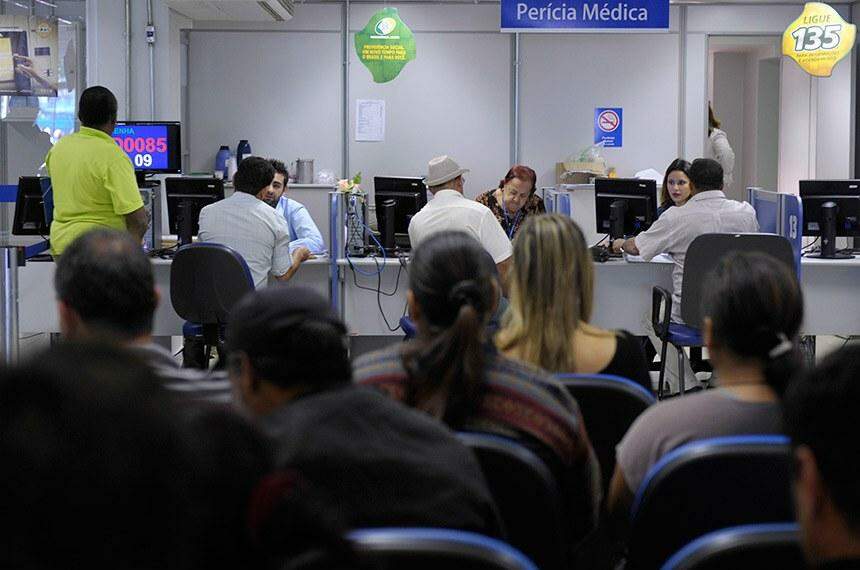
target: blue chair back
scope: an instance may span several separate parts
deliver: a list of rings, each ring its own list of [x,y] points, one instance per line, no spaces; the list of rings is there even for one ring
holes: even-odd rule
[[[540,568],[545,570],[566,567],[567,547],[571,546],[572,538],[564,536],[563,529],[562,500],[553,474],[538,456],[516,441],[493,435],[461,432],[456,435],[460,441],[472,449],[478,460],[505,527],[508,541],[531,558]]]
[[[239,254],[227,246],[211,243],[195,243],[180,248],[175,255],[171,267],[171,300],[174,310],[182,319],[203,325],[220,324],[226,323],[230,312],[234,305],[247,293],[254,290],[254,284],[246,262]]]
[[[681,315],[686,325],[700,330],[702,321],[702,298],[710,273],[728,253],[737,251],[765,253],[784,263],[796,274],[795,259],[791,244],[786,238],[772,234],[703,234],[694,239],[687,251],[684,264]]]
[[[794,518],[790,488],[791,482],[792,456],[788,438],[777,435],[750,435],[708,439],[691,442],[668,453],[650,470],[636,494],[631,511],[631,525],[628,546],[628,568],[658,568],[675,552],[693,540],[715,530],[744,524],[782,522]]]
[[[412,570],[425,570],[445,568],[455,568],[459,570],[537,570],[537,566],[518,550],[501,541],[473,533],[453,530],[424,528],[381,528],[377,529],[362,529],[349,532],[348,537],[361,558],[376,570],[391,570],[405,568]]]
[[[723,529],[708,534],[693,541],[671,557],[661,570],[720,570],[730,568],[734,570],[758,570],[764,568],[778,568],[782,570],[803,570],[807,568],[799,541],[798,524],[786,523],[748,525]]]
[[[601,468],[604,496],[606,496],[611,478],[615,468],[616,458],[615,449],[635,419],[656,401],[653,395],[640,385],[630,380],[619,376],[598,374],[560,374],[555,377],[561,381],[578,404],[594,450]]]

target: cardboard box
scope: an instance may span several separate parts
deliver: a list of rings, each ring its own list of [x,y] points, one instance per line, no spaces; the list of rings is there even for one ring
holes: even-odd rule
[[[558,162],[556,165],[556,184],[588,184],[592,182],[595,177],[600,177],[605,176],[605,164],[601,162]]]

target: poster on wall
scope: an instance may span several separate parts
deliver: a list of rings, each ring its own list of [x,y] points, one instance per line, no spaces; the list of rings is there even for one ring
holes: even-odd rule
[[[31,16],[0,15],[0,95],[23,96],[39,96],[52,97],[57,95],[59,78],[58,37],[57,22]]]
[[[635,30],[669,31],[669,0],[615,0],[599,2],[584,0],[501,0],[501,32],[537,31],[564,32],[591,31],[598,29],[621,31],[628,29]]]
[[[623,132],[622,125],[623,108],[595,108],[594,131],[594,144],[603,143],[604,148],[622,148],[623,140],[622,136]]]
[[[387,7],[374,14],[364,29],[355,35],[355,46],[357,57],[372,74],[375,83],[385,83],[393,80],[399,75],[407,63],[416,58],[416,46],[414,36],[411,29],[400,19],[397,8]]]
[[[824,3],[810,2],[805,5],[802,14],[788,26],[783,35],[782,48],[783,54],[794,59],[803,70],[816,77],[830,77],[836,64],[849,54],[855,43],[856,25],[845,22],[836,10]]]
[[[383,142],[385,137],[385,100],[372,100],[356,99],[355,126],[355,140],[358,142]]]

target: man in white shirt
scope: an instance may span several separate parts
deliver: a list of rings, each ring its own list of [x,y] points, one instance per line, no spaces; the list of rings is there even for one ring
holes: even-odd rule
[[[409,236],[412,249],[418,247],[422,240],[435,233],[443,231],[464,231],[475,237],[492,257],[498,268],[501,281],[504,285],[506,274],[511,263],[512,249],[511,242],[489,208],[473,200],[465,198],[463,194],[464,181],[463,174],[470,171],[460,168],[458,163],[448,156],[443,155],[432,159],[428,164],[427,187],[434,197],[411,219],[409,226]]]
[[[264,201],[264,197],[271,192],[270,188],[275,176],[275,170],[269,161],[259,157],[249,157],[241,162],[233,180],[235,192],[228,198],[205,207],[201,210],[199,218],[199,241],[220,243],[233,249],[243,257],[249,268],[256,288],[266,287],[269,275],[280,281],[289,280],[302,262],[311,256],[307,248],[301,247],[290,254],[290,231],[286,220]]]

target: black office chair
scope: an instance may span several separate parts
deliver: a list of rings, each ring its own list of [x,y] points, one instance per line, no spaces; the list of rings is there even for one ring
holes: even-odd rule
[[[180,248],[175,254],[171,267],[171,301],[174,309],[179,316],[187,321],[183,327],[183,364],[206,369],[213,347],[223,356],[223,330],[233,306],[245,295],[254,289],[254,284],[246,262],[237,252],[224,245],[212,243],[194,243]]]
[[[567,548],[572,542],[563,535],[562,499],[552,473],[539,457],[514,440],[492,435],[469,432],[456,434],[461,441],[472,449],[478,460],[505,527],[508,542],[531,558],[543,570],[566,568]]]
[[[425,528],[380,528],[351,531],[348,535],[361,560],[367,563],[369,567],[379,570],[397,570],[407,568],[411,570],[435,570],[445,568],[455,568],[459,570],[537,570],[537,566],[519,551],[504,542],[473,533],[453,530]]]
[[[675,552],[693,540],[715,530],[744,524],[780,522],[794,519],[790,488],[792,459],[788,438],[778,435],[748,435],[699,440],[682,446],[665,455],[649,472],[637,491],[631,511],[631,521],[628,545],[628,569],[658,569]]]
[[[635,419],[656,401],[653,395],[640,385],[630,380],[619,376],[598,374],[559,374],[555,377],[560,380],[578,403],[593,448],[601,468],[604,497],[608,496],[609,483],[615,468],[616,458],[615,449]]]
[[[702,320],[702,292],[707,286],[706,281],[710,273],[728,253],[736,251],[768,253],[797,272],[792,245],[786,238],[773,234],[703,234],[694,239],[687,251],[685,258],[681,299],[681,316],[685,324],[671,322],[672,302],[671,292],[656,286],[652,288],[652,326],[656,335],[662,342],[658,398],[663,397],[667,349],[669,344],[675,347],[678,354],[679,382],[680,395],[684,395],[685,387],[684,369],[685,359],[684,348],[701,347],[704,343],[700,332]]]
[[[763,568],[778,568],[782,570],[803,570],[807,568],[799,541],[798,528],[797,523],[777,523],[749,525],[724,529],[710,533],[690,543],[671,557],[661,570],[759,570]]]

